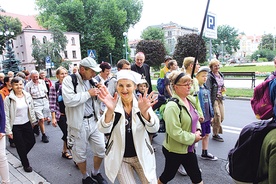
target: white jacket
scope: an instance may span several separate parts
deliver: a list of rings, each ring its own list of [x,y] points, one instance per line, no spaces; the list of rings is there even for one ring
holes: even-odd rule
[[[92,98],[92,102],[95,109],[94,110],[95,115],[97,120],[98,120],[100,116],[99,113],[99,103],[96,99],[95,97],[91,97],[88,91],[86,90],[85,89],[83,81],[79,73],[76,73],[78,86],[77,84],[76,89],[77,94],[74,91],[74,87],[73,85],[71,76],[68,76],[64,78],[62,85],[62,92],[63,100],[65,105],[65,109],[67,120],[67,124],[72,128],[79,130],[83,122],[83,118],[84,114],[85,106],[86,101],[90,98]]]
[[[145,125],[141,122],[137,113],[141,111],[138,107],[138,103],[135,97],[133,97],[132,120],[132,131],[134,144],[137,156],[140,163],[143,169],[145,175],[149,182],[150,183],[157,184],[155,155],[149,137],[148,132],[154,133],[158,131],[159,127],[159,119],[151,108],[148,110],[151,118],[149,122],[142,117]],[[125,115],[121,98],[119,98],[115,111],[121,114],[120,120],[114,128],[109,141],[109,144],[106,151],[105,164],[105,172],[110,181],[114,183],[122,163],[123,158],[125,149]],[[98,127],[101,132],[106,133],[110,133],[113,126],[113,122],[115,118],[115,112],[113,116],[113,120],[109,123],[105,123],[105,112],[102,116],[98,123]]]
[[[15,101],[16,95],[15,97],[14,91],[11,91],[9,95],[9,96],[6,97],[4,101],[4,106],[6,121],[6,126],[5,130],[7,135],[12,134],[12,130],[15,117],[17,109],[16,100]],[[35,114],[33,102],[33,100],[30,94],[27,92],[23,90],[23,94],[27,105],[28,107],[28,117],[31,123],[35,123],[37,120]]]

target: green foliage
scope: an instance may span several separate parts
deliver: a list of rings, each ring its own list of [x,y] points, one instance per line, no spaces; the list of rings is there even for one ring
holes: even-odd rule
[[[141,38],[145,40],[158,40],[162,43],[164,44],[165,33],[164,32],[161,28],[155,27],[149,27],[145,29],[144,29],[142,33]]]
[[[16,74],[18,72],[22,70],[23,69],[19,66],[20,62],[18,59],[15,59],[14,51],[12,50],[11,43],[9,40],[7,43],[6,49],[7,47],[7,54],[6,52],[5,57],[8,58],[2,61],[3,69],[3,71],[6,75],[9,71],[13,71]]]
[[[79,32],[81,36],[80,40],[82,57],[87,57],[87,50],[91,49],[96,50],[97,56],[99,61],[108,60],[109,56],[109,53],[112,53],[113,60],[118,60],[122,58],[124,40],[123,33],[128,30],[130,26],[135,25],[140,20],[142,8],[142,0],[73,0],[75,1],[67,0],[37,0],[36,3],[38,8],[41,12],[38,17],[39,22],[45,27],[48,28],[53,25],[57,25],[64,31],[68,31]]]
[[[166,54],[164,44],[157,40],[143,40],[139,42],[136,47],[136,52],[143,52],[145,55],[145,63],[146,63],[150,66],[155,68],[159,68],[159,67],[164,60]]]
[[[68,41],[62,31],[56,27],[54,27],[49,31],[51,31],[52,37],[50,41],[46,40],[45,43],[42,44],[37,38],[32,45],[33,50],[32,51],[32,55],[36,61],[39,69],[41,69],[45,68],[45,58],[48,56],[50,56],[51,60],[57,67],[61,65],[62,57],[60,56],[60,52],[64,50],[66,46]]]
[[[271,34],[266,34],[262,36],[262,38],[261,42],[258,47],[259,50],[265,49],[266,50],[270,50],[272,51],[274,47],[274,38],[272,34],[270,33]]]
[[[249,97],[249,98],[253,97],[253,94],[254,90],[252,89],[235,88],[234,88],[227,88],[227,89],[226,93],[227,97]]]
[[[223,56],[225,56],[227,54],[231,55],[235,52],[240,49],[239,44],[239,40],[237,39],[238,35],[238,30],[228,25],[219,25],[217,31],[217,39],[214,40],[214,39],[211,40],[212,44],[212,53],[215,54],[217,59],[218,59],[221,54],[222,56],[222,50],[223,52]],[[204,39],[208,44],[207,48],[209,48],[209,40],[211,39],[205,38]],[[207,41],[208,39],[208,43]]]
[[[202,63],[207,59],[205,59],[206,53],[205,41],[196,34],[187,34],[183,36],[179,36],[177,40],[177,45],[175,46],[175,50],[173,56],[174,59],[177,60],[179,66],[182,66],[183,59],[190,56],[195,57],[198,49],[198,60],[201,64]]]
[[[270,72],[275,70],[274,66],[272,65],[268,65],[258,66],[260,65],[256,66],[257,65],[253,66],[252,65],[245,67],[241,67],[246,65],[238,65],[236,66],[229,66],[221,67],[220,70],[222,72],[227,72],[225,71],[234,72]]]
[[[276,55],[275,51],[274,51],[267,49],[260,49],[262,50],[258,50],[254,52],[251,56],[251,59],[259,62],[264,61],[264,60],[260,58],[266,58],[266,61],[272,61],[275,55]]]
[[[0,30],[4,32],[7,30],[7,31],[14,32],[14,35],[0,35],[0,54],[3,54],[4,49],[5,51],[6,41],[11,39],[15,39],[17,35],[21,33],[22,29],[22,25],[19,19],[10,17],[11,16],[4,16],[0,15]]]
[[[268,61],[267,58],[260,58],[259,57],[258,62],[267,62]]]

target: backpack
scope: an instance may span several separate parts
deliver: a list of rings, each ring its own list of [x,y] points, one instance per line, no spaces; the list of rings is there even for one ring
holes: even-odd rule
[[[270,99],[273,104],[275,104],[276,103],[275,99],[276,95],[276,79],[273,79],[269,84]],[[273,113],[275,117],[276,114],[276,106],[274,105],[273,106]]]
[[[76,90],[76,86],[78,85],[77,78],[76,74],[72,74],[70,75],[72,79],[72,83],[74,88],[74,92],[77,93]],[[89,81],[91,85],[91,86],[96,87],[96,83],[92,80],[94,79],[90,79]]]
[[[273,102],[270,97],[270,90],[269,85],[272,80],[273,79],[269,79],[267,80],[266,80],[254,88],[253,98],[251,100],[251,106],[257,119],[265,120],[268,119],[272,118],[274,116],[273,109],[274,105]]]
[[[268,132],[273,129],[276,128],[276,124],[275,119],[270,120],[264,120],[252,123],[245,126],[242,130],[236,143],[234,148],[230,150],[228,154],[229,168],[229,173],[232,178],[238,181],[256,183],[265,179],[266,178],[257,178],[257,173],[259,164],[260,156],[260,152],[262,145],[264,139]]]
[[[118,78],[115,76],[114,76],[110,78],[104,82],[104,84],[107,88],[108,86],[108,85],[111,79],[112,81],[113,78],[116,79]]]
[[[159,94],[164,95],[165,87],[165,78],[158,78],[157,81],[157,86],[156,87],[159,93]]]
[[[165,122],[163,118],[164,111],[166,106],[167,102],[172,101],[176,103],[177,103],[177,104],[179,108],[180,109],[181,109],[181,105],[179,104],[179,100],[176,98],[169,98],[171,99],[167,99],[165,103],[161,105],[157,114],[160,120],[160,127],[158,131],[158,132],[162,133],[166,132],[165,123]],[[180,113],[179,115],[179,120],[180,118]]]

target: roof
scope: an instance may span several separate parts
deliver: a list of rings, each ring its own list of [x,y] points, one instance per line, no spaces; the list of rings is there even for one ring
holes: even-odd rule
[[[163,29],[170,28],[177,28],[189,30],[194,31],[198,31],[198,28],[191,28],[184,26],[178,24],[171,21],[168,23],[162,23],[158,25],[153,25],[148,27],[158,27]]]
[[[46,29],[39,25],[37,21],[36,20],[36,15],[22,15],[6,12],[0,12],[0,15],[13,17],[14,18],[18,18],[22,25],[22,30],[27,29],[28,29],[45,30],[46,30]]]

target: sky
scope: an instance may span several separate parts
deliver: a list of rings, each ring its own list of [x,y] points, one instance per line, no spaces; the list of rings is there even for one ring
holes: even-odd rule
[[[276,9],[275,11],[276,1],[272,0],[261,0],[263,1],[255,0],[210,0],[209,11],[216,15],[218,25],[228,25],[235,28],[240,32],[245,32],[246,35],[259,35],[271,33],[276,35],[276,23],[275,19]],[[195,27],[201,30],[203,20],[206,7],[208,0],[143,0],[143,9],[140,21],[128,30],[128,39],[130,40],[139,39],[143,30],[152,25],[158,25],[162,23],[168,23],[171,21],[180,25],[191,28]],[[0,6],[8,12],[26,15],[31,15],[36,14],[34,0],[0,0]]]

